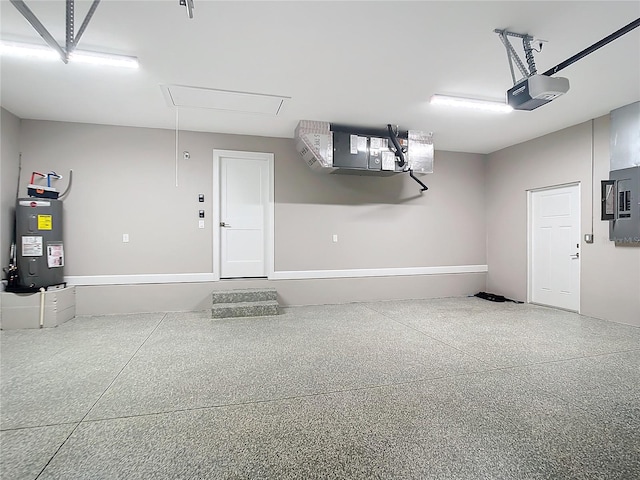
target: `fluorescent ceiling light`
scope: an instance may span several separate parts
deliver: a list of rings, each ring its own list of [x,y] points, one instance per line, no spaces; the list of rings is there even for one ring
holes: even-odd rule
[[[136,57],[95,52],[83,50],[74,50],[69,56],[69,63],[81,63],[105,66],[111,66],[129,68],[138,68],[138,61]],[[54,50],[46,46],[18,43],[14,42],[0,41],[0,55],[15,56],[25,58],[34,58],[44,60],[61,60],[60,55]]]
[[[503,113],[511,112],[514,108],[503,102],[491,101],[476,99],[435,94],[431,98],[430,103],[434,105],[439,105],[483,111]]]
[[[69,61],[73,63],[86,63],[90,64],[128,68],[138,68],[138,61],[136,57],[108,54],[79,50],[74,50],[69,57]]]
[[[55,51],[49,47],[37,45],[31,45],[11,42],[1,41],[0,44],[0,54],[10,56],[29,58],[34,58],[46,60],[61,60],[60,55]]]

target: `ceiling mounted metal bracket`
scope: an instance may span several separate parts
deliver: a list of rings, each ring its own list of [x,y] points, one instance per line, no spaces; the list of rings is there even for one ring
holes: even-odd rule
[[[186,7],[187,14],[190,19],[193,19],[194,15],[193,11],[194,9],[194,0],[179,0],[179,4]]]
[[[65,64],[68,63],[69,56],[75,49],[80,39],[99,4],[101,0],[94,0],[79,30],[77,35],[74,34],[75,12],[74,0],[66,0],[66,25],[65,48],[61,47],[46,28],[29,8],[23,0],[10,0],[11,4],[17,9],[49,46],[59,53],[62,60]]]
[[[75,49],[81,37],[86,29],[100,2],[100,0],[94,0],[91,5],[79,30],[73,41],[72,51]],[[72,52],[67,52],[70,53]]]
[[[525,79],[538,73],[535,65],[535,61],[533,55],[534,50],[531,46],[531,42],[535,39],[531,35],[525,34],[521,34],[500,29],[495,29],[494,32],[498,34],[499,38],[505,47],[507,54],[508,60],[514,86],[518,82],[515,76],[513,65],[514,62]],[[523,48],[528,68],[526,67],[511,43],[507,37],[509,36],[522,39]]]

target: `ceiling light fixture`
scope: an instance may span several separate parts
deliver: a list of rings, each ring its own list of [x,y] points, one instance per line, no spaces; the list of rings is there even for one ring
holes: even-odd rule
[[[0,43],[0,53],[1,55],[48,60],[59,61],[61,57],[59,53],[48,47],[39,45],[33,45],[2,41]]]
[[[61,46],[37,17],[26,4],[24,0],[9,0],[12,4],[50,47],[50,51],[42,46],[0,41],[0,53],[4,55],[10,55],[33,58],[62,60],[66,64],[70,61],[74,63],[86,63],[104,66],[112,66],[128,68],[138,68],[138,60],[134,57],[81,50],[77,50],[78,43],[94,14],[101,0],[93,0],[91,5],[79,29],[75,32],[75,11],[74,0],[65,0],[66,10],[65,43]]]
[[[501,113],[507,113],[513,111],[512,107],[503,102],[485,100],[436,94],[431,97],[430,103],[433,105],[438,105],[469,109],[479,111],[483,111]]]
[[[137,57],[101,53],[82,50],[76,50],[70,54],[69,60],[73,63],[82,63],[106,66],[129,68],[137,69],[139,66]]]
[[[139,66],[137,58],[129,56],[103,53],[76,49],[70,54],[68,59],[70,63],[81,63],[105,66],[110,66],[128,68],[138,68]],[[30,58],[59,61],[61,58],[60,54],[51,48],[45,46],[4,41],[0,41],[0,55],[15,56],[25,58]]]

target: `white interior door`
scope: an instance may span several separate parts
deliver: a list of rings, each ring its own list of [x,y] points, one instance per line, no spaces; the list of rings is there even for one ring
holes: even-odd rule
[[[579,184],[531,192],[530,205],[530,298],[532,302],[575,311],[580,311],[580,191]]]
[[[219,156],[220,178],[220,278],[255,277],[267,277],[267,231],[269,196],[269,158],[263,155],[238,152]]]

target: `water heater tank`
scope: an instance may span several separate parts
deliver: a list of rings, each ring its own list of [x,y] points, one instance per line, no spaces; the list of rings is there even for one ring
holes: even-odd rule
[[[19,287],[37,290],[38,288],[64,284],[64,256],[62,204],[61,200],[37,198],[22,198],[17,200],[16,211],[16,236],[18,279]]]

